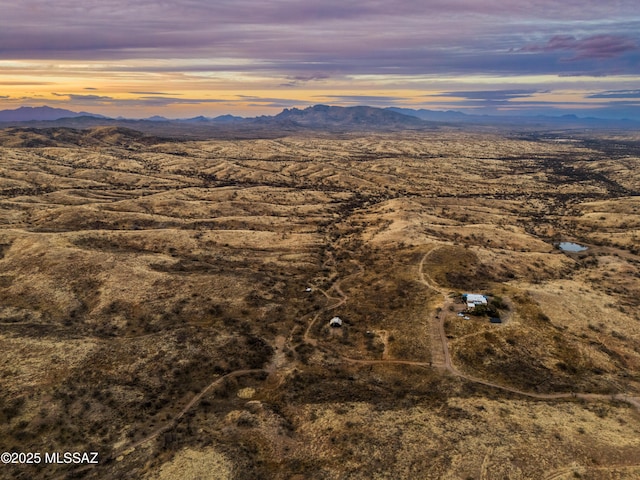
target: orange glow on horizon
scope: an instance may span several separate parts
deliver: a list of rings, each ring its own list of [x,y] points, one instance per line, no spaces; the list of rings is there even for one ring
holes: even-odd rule
[[[85,111],[111,116],[138,118],[159,115],[171,118],[184,118],[200,115],[215,116],[227,113],[244,116],[272,115],[288,107],[305,107],[313,104],[392,106],[441,110],[462,110],[471,111],[492,106],[456,92],[528,89],[533,93],[511,98],[496,107],[496,111],[550,105],[558,109],[586,109],[606,104],[607,99],[587,98],[589,94],[616,86],[631,88],[640,78],[628,76],[580,79],[550,75],[513,77],[466,76],[445,78],[408,75],[357,75],[298,80],[272,74],[242,72],[240,62],[237,71],[165,71],[171,60],[122,61],[110,63],[79,61],[0,61],[0,109],[47,105],[77,111]]]

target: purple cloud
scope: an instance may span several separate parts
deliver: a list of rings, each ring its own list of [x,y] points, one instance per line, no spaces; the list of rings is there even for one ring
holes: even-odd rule
[[[577,39],[571,35],[556,35],[550,38],[545,45],[531,45],[523,47],[520,51],[529,52],[552,52],[561,51],[574,52],[574,56],[569,60],[596,59],[603,59],[616,57],[630,51],[638,50],[638,44],[632,38],[623,35],[607,34],[600,34],[581,39]]]
[[[260,106],[260,105],[264,106],[264,104],[275,105],[287,107],[294,106],[299,106],[301,102],[299,100],[295,100],[284,98],[262,97],[258,96],[238,95],[237,96],[240,102],[253,102],[252,105]]]
[[[305,84],[309,82],[326,80],[332,77],[328,74],[314,73],[313,74],[299,75],[286,77],[289,81],[281,84],[278,86],[285,87],[297,87]]]
[[[511,89],[507,90],[490,90],[468,91],[451,91],[427,96],[432,97],[459,97],[471,100],[494,101],[505,101],[516,98],[528,97],[535,93],[539,93],[539,91],[534,89]]]
[[[615,90],[613,91],[609,91],[601,92],[596,94],[588,95],[587,98],[615,99],[628,99],[626,98],[640,99],[640,90]]]
[[[168,93],[163,92],[147,91],[132,91],[134,92],[129,92],[130,94],[141,95],[158,95],[162,96],[173,95],[180,95],[182,94]]]
[[[227,102],[230,100],[214,99],[190,98],[177,98],[162,96],[144,96],[133,98],[122,99],[108,96],[71,94],[67,93],[52,93],[53,96],[60,97],[75,104],[82,105],[109,106],[158,106],[181,105],[195,105]]]
[[[292,77],[292,80],[304,82],[312,81],[323,80],[330,78],[330,76],[326,74],[316,73],[317,74],[299,75]]]
[[[546,73],[567,74],[572,67],[560,66],[556,57],[541,54],[566,51],[574,53],[574,59],[611,59],[637,48],[638,26],[637,0],[617,0],[614,5],[594,0],[523,0],[519,2],[456,0],[400,0],[393,2],[378,0],[327,0],[317,3],[300,0],[178,0],[171,2],[156,0],[109,0],[62,0],[54,3],[42,0],[4,3],[0,23],[0,59],[76,59],[80,60],[181,59],[179,63],[168,63],[161,67],[168,71],[259,71],[287,81],[282,86],[294,87],[316,79],[317,72],[330,77],[354,74],[442,74],[479,73],[507,75]],[[527,38],[551,38],[546,44],[522,46]],[[580,40],[586,20],[596,35]],[[637,64],[630,63],[619,67],[623,73],[637,73]],[[188,59],[214,59],[208,67]],[[519,53],[541,53],[539,60],[532,61],[532,55],[513,55]],[[579,70],[589,73],[592,69],[586,65]],[[563,19],[562,24],[548,20]]]
[[[344,104],[353,105],[388,106],[407,99],[407,98],[397,96],[379,95],[321,95],[314,98],[324,98],[331,99],[332,102],[338,102],[342,105]]]
[[[63,97],[67,97],[73,101],[96,102],[106,102],[114,100],[114,98],[108,96],[90,95],[68,94],[53,93],[54,96]]]

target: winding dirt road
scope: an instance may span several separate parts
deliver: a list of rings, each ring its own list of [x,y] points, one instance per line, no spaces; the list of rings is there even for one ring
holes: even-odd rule
[[[234,371],[220,377],[213,381],[190,400],[181,410],[178,414],[164,424],[142,439],[130,444],[123,446],[114,453],[114,458],[131,452],[137,448],[151,441],[156,438],[161,434],[173,428],[179,420],[211,390],[216,386],[222,383],[225,379],[237,377],[250,374],[269,372],[265,369],[245,369]]]
[[[429,326],[432,362],[434,367],[447,370],[452,373],[457,374],[452,365],[449,352],[443,325],[445,313],[449,306],[453,304],[452,299],[448,296],[448,292],[435,283],[431,277],[424,272],[424,263],[437,249],[437,247],[427,252],[421,259],[418,266],[418,278],[420,282],[428,288],[439,293],[443,298],[441,306],[434,309],[429,319]]]
[[[359,269],[359,271],[351,274],[346,277],[335,281],[327,291],[321,289],[320,292],[329,300],[338,300],[335,304],[329,306],[317,313],[313,319],[308,325],[303,335],[303,341],[316,347],[317,343],[315,339],[311,338],[310,333],[315,323],[322,314],[336,309],[343,305],[347,302],[348,297],[342,290],[340,286],[342,282],[361,274],[364,272],[364,268],[360,264],[355,262]],[[328,291],[333,290],[339,295],[339,298],[331,296]]]

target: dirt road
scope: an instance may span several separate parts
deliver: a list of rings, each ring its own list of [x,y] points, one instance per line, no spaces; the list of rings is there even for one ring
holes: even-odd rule
[[[450,374],[474,383],[479,384],[532,398],[544,400],[567,399],[576,398],[589,401],[608,401],[612,400],[623,401],[630,404],[640,411],[640,398],[621,394],[612,395],[581,393],[568,393],[542,394],[524,391],[492,382],[466,374],[458,370],[452,363],[445,331],[444,324],[447,309],[453,303],[446,290],[441,288],[423,271],[424,267],[424,263],[428,258],[437,248],[436,247],[423,256],[419,264],[419,281],[431,289],[440,293],[443,297],[442,304],[439,309],[439,313],[434,316],[434,320],[432,328],[436,327],[438,334],[438,346],[432,346],[432,351],[438,356],[440,351],[444,352],[444,367]]]
[[[196,395],[182,408],[180,412],[162,426],[158,428],[142,439],[130,444],[123,446],[114,453],[114,457],[130,453],[137,448],[151,441],[156,438],[161,434],[173,428],[178,421],[211,390],[216,386],[222,383],[225,379],[237,377],[250,374],[268,372],[264,369],[245,369],[234,371],[220,377],[213,381]]]

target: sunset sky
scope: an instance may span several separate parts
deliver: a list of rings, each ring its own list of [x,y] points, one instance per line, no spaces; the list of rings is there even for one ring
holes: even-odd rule
[[[515,113],[576,114],[583,116],[640,119],[640,3],[636,0],[397,0],[393,1],[213,0],[0,0],[0,109],[42,105],[134,118],[161,115],[173,118],[230,113],[245,116],[274,114],[286,107],[303,107],[314,104],[392,106],[497,114]]]

